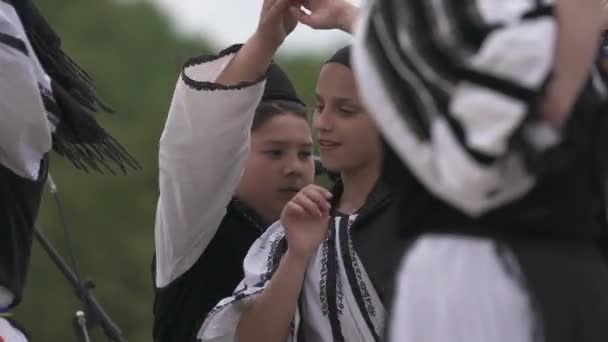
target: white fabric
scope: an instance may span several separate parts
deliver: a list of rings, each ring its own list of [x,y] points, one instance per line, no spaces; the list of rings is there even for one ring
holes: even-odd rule
[[[44,107],[40,93],[39,87],[45,88],[50,94],[50,80],[43,70],[27,38],[13,7],[6,3],[0,1],[0,32],[21,40],[26,44],[30,57],[10,46],[0,43],[0,163],[19,176],[34,180],[38,178],[41,158],[51,149],[51,133],[53,129],[47,118],[47,113]]]
[[[479,52],[470,61],[474,69],[499,78],[512,81],[531,89],[540,89],[552,66],[555,41],[557,26],[553,18],[543,17],[535,20],[508,26],[491,34],[485,41]],[[528,113],[529,108],[523,103],[489,89],[462,82],[456,87],[450,107],[450,112],[459,122],[463,123],[468,146],[478,151],[495,156],[504,155],[507,151],[509,139]]]
[[[17,329],[12,326],[6,319],[0,318],[0,337],[6,342],[27,342],[26,337]]]
[[[533,342],[534,333],[533,326],[535,320],[528,296],[511,275],[507,274],[503,261],[499,260],[494,243],[487,239],[434,235],[428,235],[419,239],[407,254],[398,274],[392,320],[390,324],[390,342]],[[519,268],[511,254],[508,258],[510,267]]]
[[[293,330],[287,341],[297,341],[298,332],[301,331],[306,341],[325,342],[334,341],[329,318],[328,301],[334,301],[337,308],[337,315],[340,326],[340,332],[346,342],[361,342],[374,341],[374,335],[382,337],[385,313],[384,307],[357,255],[352,248],[350,237],[342,234],[349,234],[350,227],[356,218],[356,215],[350,215],[348,225],[340,224],[347,217],[335,217],[335,238],[332,243],[328,238],[319,248],[316,254],[309,263],[303,285],[300,300],[300,307],[297,311]],[[241,315],[253,302],[266,285],[268,281],[269,264],[277,244],[285,236],[281,223],[275,223],[253,245],[244,262],[245,278],[237,288],[234,296],[221,301],[215,309],[209,314],[197,337],[204,342],[236,341],[236,331]],[[336,279],[336,298],[326,297],[325,287],[333,285],[327,282],[329,243],[335,246],[338,275]],[[355,291],[362,291],[366,312],[361,311],[355,300]],[[346,269],[351,266],[357,276],[357,283],[349,283]],[[351,254],[341,250],[339,241],[348,238]],[[373,326],[373,331],[369,329],[364,316],[369,317]],[[344,260],[343,255],[347,255],[348,259]]]
[[[519,155],[508,150],[508,143],[515,129],[523,123],[529,108],[518,100],[485,88],[465,82],[457,82],[450,96],[448,113],[440,113],[431,94],[416,74],[401,65],[396,65],[400,76],[416,89],[416,96],[429,120],[431,137],[428,141],[419,139],[403,117],[406,113],[401,113],[389,96],[390,92],[380,76],[379,66],[375,62],[372,52],[365,46],[370,26],[370,8],[367,8],[359,21],[353,52],[353,66],[358,79],[362,79],[362,96],[384,136],[402,160],[429,191],[458,209],[474,217],[524,196],[535,185],[535,179],[527,172]],[[511,22],[489,35],[479,51],[470,56],[469,63],[479,71],[535,89],[539,88],[552,64],[552,49],[556,32],[554,18],[542,17],[524,22]],[[465,134],[465,146],[461,143],[443,115],[448,115],[461,124]],[[432,70],[435,66],[430,65],[421,71],[426,80],[444,89],[449,90]],[[488,165],[475,160],[468,149],[495,157],[495,161]],[[406,51],[417,65],[425,62],[416,55],[416,51]],[[410,42],[407,31],[400,30],[399,42]],[[462,51],[454,51],[455,55],[468,56]],[[553,139],[549,143],[557,143],[560,139]],[[523,59],[513,58],[518,53]],[[511,46],[517,46],[519,50],[513,50]]]
[[[2,286],[0,286],[0,309],[4,308],[8,308],[13,302],[14,298],[14,295],[6,288]]]
[[[186,85],[180,77],[174,93],[165,128],[160,141],[159,160],[159,178],[160,194],[157,207],[155,230],[156,264],[156,287],[164,287],[189,269],[201,255],[216,232],[239,182],[249,150],[250,130],[254,114],[264,88],[264,81],[239,90],[197,90]],[[234,56],[233,54],[215,60],[186,68],[185,72],[192,80],[213,82]]]

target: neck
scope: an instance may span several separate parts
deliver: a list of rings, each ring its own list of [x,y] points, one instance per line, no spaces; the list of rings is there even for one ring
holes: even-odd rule
[[[338,207],[338,211],[347,214],[352,214],[359,210],[364,204],[369,194],[372,190],[380,175],[380,169],[379,165],[373,165],[371,166],[342,172],[341,177],[344,189]]]

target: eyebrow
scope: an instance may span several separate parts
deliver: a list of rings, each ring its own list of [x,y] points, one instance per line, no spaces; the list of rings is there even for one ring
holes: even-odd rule
[[[285,141],[281,140],[269,140],[264,142],[264,144],[268,145],[281,146],[281,147],[285,146],[290,145],[290,142]],[[312,142],[308,142],[306,143],[298,144],[299,146],[304,147],[313,147],[313,143]]]
[[[331,100],[329,101],[334,102],[340,105],[343,104],[350,104],[357,105],[356,101],[354,99],[346,97],[334,97],[329,99]],[[320,95],[317,93],[315,93],[315,98],[316,96],[317,101],[324,101],[324,98]]]

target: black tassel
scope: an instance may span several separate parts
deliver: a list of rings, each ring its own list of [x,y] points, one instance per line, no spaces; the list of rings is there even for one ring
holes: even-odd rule
[[[112,165],[117,166],[123,174],[129,169],[140,169],[140,165],[126,150],[120,143],[108,134],[94,118],[93,113],[100,112],[112,113],[112,109],[101,100],[97,93],[92,78],[69,57],[64,52],[61,48],[61,40],[41,14],[35,5],[31,0],[9,0],[13,5],[21,19],[28,37],[42,66],[51,79],[54,106],[52,112],[60,121],[53,136],[53,149],[59,154],[67,158],[78,168],[87,172],[91,170],[99,172],[107,171],[116,173]]]

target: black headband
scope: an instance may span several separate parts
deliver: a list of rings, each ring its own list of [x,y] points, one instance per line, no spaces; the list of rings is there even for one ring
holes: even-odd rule
[[[299,98],[293,85],[286,74],[278,65],[273,62],[268,68],[264,92],[262,97],[262,101],[281,100],[295,102],[304,105],[304,104]]]
[[[338,50],[325,64],[332,63],[338,63],[345,66],[349,68],[351,68],[351,46],[349,45]]]

